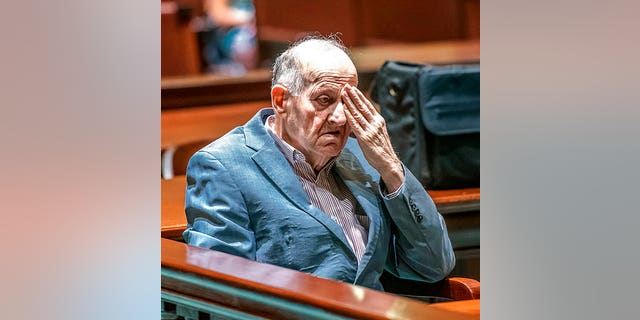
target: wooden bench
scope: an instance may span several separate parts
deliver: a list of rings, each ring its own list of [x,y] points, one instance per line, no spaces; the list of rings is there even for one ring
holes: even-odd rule
[[[245,123],[261,109],[272,106],[269,100],[260,101],[220,105],[197,108],[174,110],[168,110],[161,112],[161,148],[165,149],[169,147],[182,145],[205,140],[213,141],[234,128]]]
[[[261,109],[270,106],[270,101],[256,101],[258,102],[241,103],[194,108],[167,110],[161,112],[161,130],[162,176],[169,179],[175,175],[185,173],[188,160],[193,153],[212,141],[222,136],[232,129],[245,123]]]
[[[199,48],[196,35],[192,30],[190,26],[190,16],[185,15],[186,11],[181,2],[169,0],[161,0],[161,76],[182,75],[194,75],[200,73],[200,61]]]
[[[203,74],[190,76],[172,77],[166,77],[161,79],[161,106],[162,110],[187,107],[223,104],[256,101],[270,100],[271,70],[263,69],[249,70],[244,76],[237,77],[212,74]]]
[[[251,70],[244,76],[238,77],[215,75],[199,75],[179,77],[169,77],[161,79],[161,105],[163,110],[187,107],[270,100],[271,71],[266,69]],[[387,60],[395,60],[418,63],[426,63],[438,65],[480,63],[480,40],[456,40],[424,43],[398,44],[351,48],[351,54],[359,75],[359,89],[367,90],[371,81],[379,68]]]
[[[163,312],[194,319],[222,316],[233,318],[329,319],[337,318],[378,319],[479,319],[480,303],[478,299],[436,304],[428,304],[415,300],[323,278],[284,268],[256,262],[224,253],[192,246],[167,239],[161,239],[161,290]],[[479,283],[462,279],[450,278],[443,281],[450,289],[438,293],[453,299],[472,299],[479,296]]]

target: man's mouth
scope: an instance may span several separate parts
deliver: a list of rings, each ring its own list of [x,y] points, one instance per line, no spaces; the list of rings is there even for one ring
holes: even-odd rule
[[[328,131],[322,134],[325,135],[340,135],[341,133],[341,131],[339,130],[336,130],[332,131]]]

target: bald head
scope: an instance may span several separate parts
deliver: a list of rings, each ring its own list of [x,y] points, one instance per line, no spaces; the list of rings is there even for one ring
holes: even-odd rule
[[[329,38],[312,38],[305,39],[293,45],[278,57],[274,64],[272,82],[272,87],[277,84],[285,86],[291,95],[295,96],[299,95],[306,86],[317,80],[318,72],[323,71],[332,70],[356,74],[356,69],[348,55],[344,46],[338,40]]]

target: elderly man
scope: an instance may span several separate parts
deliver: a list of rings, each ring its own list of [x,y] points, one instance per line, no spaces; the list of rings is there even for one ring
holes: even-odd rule
[[[456,262],[443,219],[423,187],[395,155],[382,118],[370,102],[357,88],[357,72],[344,47],[337,40],[312,38],[295,44],[277,58],[274,66],[271,93],[272,108],[260,110],[250,121],[195,153],[188,164],[185,209],[189,226],[182,236],[190,244],[362,286],[383,290],[379,279],[384,269],[401,278],[434,282],[448,275]]]

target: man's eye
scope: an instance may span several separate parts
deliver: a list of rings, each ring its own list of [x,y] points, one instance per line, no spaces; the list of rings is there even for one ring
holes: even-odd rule
[[[330,97],[326,96],[322,96],[317,99],[317,100],[319,103],[324,105],[329,104],[333,101],[332,100]]]

